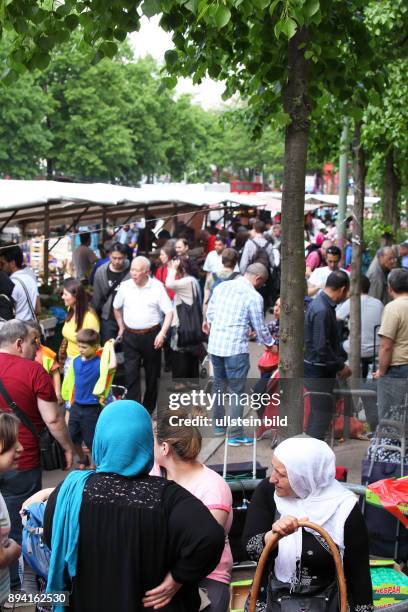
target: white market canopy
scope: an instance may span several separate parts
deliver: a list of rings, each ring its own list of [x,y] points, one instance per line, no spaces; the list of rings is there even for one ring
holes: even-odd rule
[[[186,212],[196,212],[200,210],[243,206],[253,208],[260,207],[275,213],[280,211],[282,194],[278,192],[263,192],[252,195],[246,195],[214,190],[215,184],[207,189],[202,185],[188,184],[167,184],[145,185],[139,188],[99,183],[75,183],[39,180],[0,180],[0,232],[12,219],[14,224],[20,222],[24,224],[43,223],[47,211],[50,224],[66,224],[105,218],[107,214],[115,221],[120,218],[142,217],[149,213],[166,216]],[[322,195],[305,195],[305,212],[314,210],[320,206],[334,205],[338,204],[338,196]],[[366,204],[377,202],[380,198],[366,198]],[[353,196],[348,196],[348,203],[352,203]]]

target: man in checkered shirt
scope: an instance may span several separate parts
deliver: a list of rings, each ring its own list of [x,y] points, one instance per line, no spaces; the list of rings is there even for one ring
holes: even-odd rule
[[[274,342],[264,322],[263,309],[263,299],[257,291],[266,281],[268,277],[268,271],[262,263],[254,263],[247,268],[245,275],[234,280],[220,283],[215,289],[210,300],[207,312],[207,319],[209,326],[208,352],[210,356],[214,372],[213,392],[228,392],[239,395],[244,391],[246,379],[250,366],[248,344],[248,334],[251,329],[255,331],[258,339],[268,347],[272,346]],[[254,439],[244,436],[243,427],[230,427],[228,444],[231,446],[252,445]],[[217,420],[222,419],[225,414],[224,406],[215,402],[213,416],[215,425],[214,435],[225,435],[225,428],[217,425]],[[242,418],[244,406],[232,399],[230,405],[230,419]],[[224,389],[227,380],[229,389]]]

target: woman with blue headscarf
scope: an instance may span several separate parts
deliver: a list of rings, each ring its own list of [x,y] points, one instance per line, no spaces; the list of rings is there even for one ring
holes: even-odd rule
[[[153,436],[151,420],[147,411],[137,402],[125,400],[111,403],[103,410],[97,424],[92,452],[96,471],[72,471],[64,481],[50,496],[47,505],[44,524],[44,536],[52,551],[47,588],[48,592],[71,591],[69,609],[78,612],[137,612],[150,608],[176,612],[193,612],[199,610],[200,604],[197,582],[208,574],[218,564],[224,545],[224,532],[202,503],[176,483],[148,475],[153,465]]]

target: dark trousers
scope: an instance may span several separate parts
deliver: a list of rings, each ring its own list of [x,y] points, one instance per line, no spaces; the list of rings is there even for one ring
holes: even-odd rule
[[[311,409],[306,433],[310,436],[322,440],[324,440],[332,419],[334,410],[333,395],[333,391],[336,379],[334,372],[323,367],[312,365],[304,362],[304,383],[308,392],[328,393],[331,397],[327,396],[311,395],[310,400]]]
[[[110,339],[115,339],[118,335],[118,326],[115,320],[109,319],[101,319],[100,330],[101,346]]]
[[[173,351],[172,354],[172,371],[174,379],[199,379],[199,360],[197,356],[189,352]]]
[[[125,378],[128,391],[127,398],[141,403],[151,414],[156,406],[161,366],[161,350],[154,349],[154,340],[157,335],[159,330],[158,329],[142,334],[133,334],[125,330],[123,344],[125,363]],[[146,388],[142,403],[141,402],[141,388],[140,371],[142,366],[144,367]]]
[[[10,537],[21,545],[22,537],[22,524],[19,512],[24,501],[34,494],[42,489],[42,472],[40,467],[29,470],[21,470],[23,471],[11,470],[3,473],[0,478],[0,489],[6,503],[10,518],[11,526],[10,533]],[[18,571],[18,563],[17,561],[10,566],[10,576],[11,588],[19,588],[21,587]]]

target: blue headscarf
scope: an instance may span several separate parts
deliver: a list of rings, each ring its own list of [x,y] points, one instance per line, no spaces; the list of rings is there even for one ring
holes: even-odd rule
[[[97,422],[92,451],[97,472],[112,473],[128,477],[133,477],[149,473],[152,468],[154,459],[154,447],[151,417],[142,404],[129,400],[120,400],[109,404],[102,412]],[[75,577],[77,564],[79,533],[79,517],[84,487],[87,479],[96,472],[92,470],[82,471],[77,470],[70,473],[64,481],[58,494],[53,521],[50,568],[48,573],[47,592],[60,592],[65,590],[65,570],[71,578]],[[55,606],[53,610],[63,610],[63,606]]]

